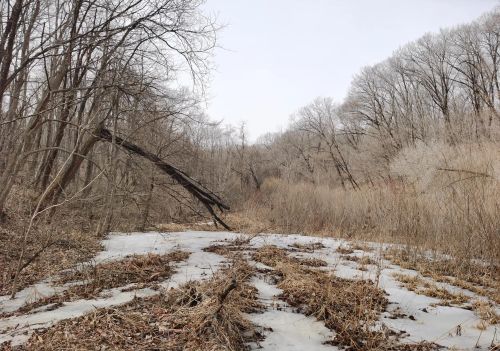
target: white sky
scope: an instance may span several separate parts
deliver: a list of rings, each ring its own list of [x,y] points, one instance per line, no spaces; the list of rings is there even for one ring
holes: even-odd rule
[[[485,12],[500,4],[500,0],[207,0],[206,11],[218,16],[218,22],[227,26],[219,33],[219,45],[223,47],[215,52],[215,66],[208,92],[208,112],[211,118],[228,124],[237,125],[245,120],[250,139],[254,140],[264,133],[277,131],[285,127],[292,113],[318,96],[330,96],[339,102],[344,98],[352,78],[363,66],[374,64],[386,58],[399,47],[418,38],[427,32],[435,32],[442,28],[472,21]]]

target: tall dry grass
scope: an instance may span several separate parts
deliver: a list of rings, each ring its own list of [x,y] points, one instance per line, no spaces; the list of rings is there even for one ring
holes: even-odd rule
[[[461,145],[453,147],[441,145],[422,146],[404,150],[392,161],[390,173],[385,180],[372,186],[365,185],[358,191],[335,188],[307,183],[288,183],[282,180],[270,179],[263,184],[261,192],[246,204],[246,215],[267,222],[273,229],[288,233],[302,232],[407,244],[417,248],[434,249],[466,260],[478,258],[497,265],[500,261],[500,149],[498,144]]]

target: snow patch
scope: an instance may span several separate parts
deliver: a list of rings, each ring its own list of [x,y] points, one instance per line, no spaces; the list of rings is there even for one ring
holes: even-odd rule
[[[159,286],[167,289],[175,288],[191,280],[199,280],[208,278],[217,271],[225,260],[222,256],[202,250],[215,242],[223,241],[235,238],[237,234],[222,232],[199,232],[163,233],[149,232],[151,233],[113,234],[103,241],[105,249],[94,258],[93,262],[97,263],[124,258],[129,255],[154,253],[159,254],[164,254],[177,250],[183,250],[191,253],[187,261],[178,263],[174,274]],[[105,308],[124,304],[129,302],[135,297],[146,297],[156,295],[159,291],[148,289],[141,289],[129,290],[134,285],[128,285],[120,288],[105,290],[101,293],[101,298],[87,300],[83,299],[64,303],[61,307],[51,310],[47,310],[49,305],[38,308],[31,313],[0,319],[0,343],[11,341],[12,345],[18,345],[26,342],[34,330],[48,327],[62,320],[79,317],[99,308]],[[63,291],[67,288],[68,284],[63,286],[55,286],[49,281],[45,281],[27,288],[17,293],[15,299],[5,296],[0,296],[0,312],[13,312],[27,304]]]
[[[331,346],[325,345],[325,342],[332,338],[332,332],[325,327],[323,323],[318,321],[314,318],[306,316],[302,314],[292,312],[290,308],[285,302],[278,299],[277,296],[283,291],[274,285],[270,284],[261,278],[253,277],[252,282],[259,292],[259,298],[267,309],[264,313],[252,314],[247,315],[250,320],[257,325],[263,328],[265,339],[254,348],[265,351],[316,351],[339,350]]]
[[[250,238],[249,247],[256,248],[271,244],[288,250],[295,243],[305,245],[320,242],[326,247],[310,252],[289,252],[293,255],[321,259],[327,262],[328,266],[318,268],[329,271],[337,276],[350,279],[371,279],[387,292],[390,303],[389,310],[379,320],[395,330],[403,330],[407,333],[406,342],[430,341],[447,347],[461,349],[474,349],[476,342],[484,351],[490,346],[494,337],[497,344],[500,340],[500,332],[495,333],[496,326],[489,326],[482,331],[477,328],[479,317],[472,311],[457,307],[434,306],[440,300],[420,295],[406,289],[393,277],[394,273],[417,275],[416,271],[404,269],[379,258],[380,253],[357,250],[352,255],[359,256],[368,255],[380,263],[380,267],[367,265],[367,271],[360,271],[357,263],[343,260],[336,248],[347,245],[346,241],[330,238],[293,235],[265,234]],[[191,252],[188,260],[176,264],[176,271],[171,278],[160,284],[164,289],[176,288],[190,280],[198,280],[208,278],[225,264],[225,257],[202,250],[213,244],[222,244],[243,236],[240,234],[221,232],[194,232],[160,233],[155,232],[126,234],[114,233],[103,241],[105,250],[97,255],[92,262],[97,263],[124,258],[128,255],[153,253],[164,254],[177,250]],[[322,344],[333,334],[320,322],[295,312],[277,297],[281,291],[273,284],[257,278],[251,281],[259,291],[259,298],[268,308],[264,313],[248,315],[251,320],[265,329],[266,338],[261,344],[264,350],[331,350],[336,348]],[[47,327],[62,320],[81,316],[98,308],[114,306],[129,302],[135,297],[151,296],[160,292],[148,289],[122,291],[123,287],[106,291],[97,299],[71,301],[53,310],[48,310],[48,306],[43,306],[28,314],[0,319],[0,342],[11,341],[15,344],[24,343],[35,329]],[[66,289],[68,285],[55,286],[50,279],[38,283],[17,293],[15,299],[0,295],[0,312],[13,312],[28,303],[53,295]],[[461,292],[475,299],[485,299],[469,291],[443,283],[435,283],[454,292]],[[409,317],[386,318],[395,309]],[[254,263],[257,268],[271,270],[269,266]],[[371,247],[384,247],[372,243]]]

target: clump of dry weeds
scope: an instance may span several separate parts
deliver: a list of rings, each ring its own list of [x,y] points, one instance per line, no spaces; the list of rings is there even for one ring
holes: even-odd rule
[[[167,254],[161,255],[156,254],[136,255],[128,256],[121,260],[102,263],[79,270],[75,270],[62,277],[60,282],[64,283],[78,281],[88,281],[102,288],[107,289],[132,283],[158,281],[169,277],[172,271],[171,263],[184,261],[189,257],[189,253],[184,251],[174,251]]]
[[[327,327],[336,333],[330,344],[342,346],[350,350],[414,350],[418,349],[427,350],[435,349],[435,345],[406,345],[400,347],[396,345],[397,333],[382,328],[378,321],[381,313],[385,310],[388,303],[383,291],[375,286],[371,281],[342,279],[331,275],[323,271],[307,268],[300,264],[292,257],[288,256],[285,250],[270,246],[266,246],[256,251],[253,256],[254,259],[274,268],[281,280],[277,286],[284,291],[280,297],[305,314],[311,315],[324,322]]]
[[[325,267],[328,265],[327,262],[321,259],[315,258],[299,258],[299,263],[302,265],[313,267]]]
[[[346,255],[342,255],[341,258],[345,260],[350,261],[356,262],[360,265],[363,266],[370,265],[376,265],[377,263],[375,260],[368,256],[356,256]]]
[[[496,312],[495,307],[491,302],[482,300],[477,300],[472,302],[472,308],[475,313],[487,324],[494,325],[500,323],[500,315]]]
[[[428,281],[424,279],[417,275],[413,275],[415,276],[399,273],[394,273],[393,275],[395,279],[402,283],[403,286],[409,290],[419,294],[435,298],[442,300],[440,304],[445,306],[452,305],[461,305],[469,301],[471,299],[469,297],[461,293],[456,293],[450,292],[447,288],[440,287],[436,284]]]
[[[22,240],[22,229],[16,225],[7,224],[0,226],[0,282],[0,295],[10,294],[23,245],[26,249],[21,264],[22,269],[18,277],[16,286],[17,290],[24,288],[60,271],[71,267],[80,262],[89,260],[102,248],[97,238],[77,230],[59,231],[55,229],[40,225],[29,237],[25,244]]]
[[[439,282],[443,282],[466,289],[475,293],[489,298],[499,304],[500,301],[500,267],[493,265],[488,265],[471,262],[461,262],[461,264],[457,264],[457,260],[445,257],[433,259],[424,254],[420,254],[416,253],[410,254],[403,248],[392,247],[384,252],[384,257],[394,263],[406,269],[416,270],[425,277],[429,277]]]
[[[255,251],[253,255],[253,259],[262,263],[269,266],[273,267],[279,262],[290,261],[298,265],[308,266],[315,267],[320,267],[327,266],[326,261],[320,259],[314,258],[302,258],[290,256],[287,254],[286,250],[275,247],[276,246],[267,245],[262,247]]]
[[[309,243],[303,243],[305,244],[298,243],[294,243],[290,245],[292,248],[298,251],[309,252],[313,252],[317,250],[325,248],[325,246],[320,242],[313,242]]]
[[[244,247],[240,245],[236,244],[213,244],[203,249],[203,251],[208,252],[216,253],[217,254],[225,257],[234,259],[238,257],[243,250],[253,250],[252,248]]]
[[[107,289],[117,288],[125,286],[129,284],[135,284],[134,288],[154,287],[157,282],[165,280],[171,276],[174,271],[172,263],[186,260],[189,256],[189,253],[181,251],[175,251],[164,255],[151,254],[145,255],[134,255],[126,257],[122,260],[103,263],[98,264],[94,266],[88,266],[82,269],[72,271],[60,279],[59,283],[77,282],[82,284],[73,285],[61,293],[37,301],[26,305],[13,314],[24,313],[38,307],[50,304],[60,305],[64,302],[71,301],[78,299],[85,299],[96,298],[102,292]]]
[[[348,255],[354,253],[354,249],[349,246],[341,245],[336,250],[337,253],[344,255]]]
[[[38,332],[32,336],[26,345],[26,350],[88,350],[97,345],[103,349],[138,350],[212,350],[228,351],[247,349],[246,343],[256,338],[253,324],[244,317],[243,312],[249,312],[259,308],[256,289],[247,283],[254,271],[247,263],[237,262],[232,266],[217,273],[209,280],[202,282],[191,282],[178,289],[148,299],[137,299],[126,305],[116,308],[103,309],[77,319],[62,322],[51,328]]]

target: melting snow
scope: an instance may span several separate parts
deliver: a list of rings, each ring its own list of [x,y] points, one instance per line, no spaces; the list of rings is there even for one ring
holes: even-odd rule
[[[495,342],[500,342],[500,332],[495,336],[495,325],[482,331],[477,328],[479,318],[471,311],[456,307],[431,306],[439,300],[414,293],[402,287],[393,277],[393,273],[419,274],[382,260],[380,269],[373,265],[366,265],[367,271],[360,271],[357,263],[344,260],[336,250],[340,245],[347,245],[344,241],[331,238],[321,238],[308,236],[268,234],[251,237],[249,246],[256,247],[271,245],[287,248],[295,243],[300,244],[322,243],[325,247],[311,252],[291,252],[292,255],[323,259],[329,266],[318,268],[330,270],[339,277],[351,279],[371,279],[387,292],[390,303],[389,312],[381,316],[381,321],[391,328],[407,332],[407,342],[431,341],[447,347],[458,349],[472,349],[477,345],[485,351],[496,337]],[[187,251],[191,253],[187,260],[177,264],[175,275],[159,285],[166,289],[178,287],[188,281],[208,278],[224,264],[226,259],[218,254],[202,251],[208,246],[238,238],[241,234],[222,232],[198,232],[164,233],[151,232],[126,234],[114,233],[103,241],[105,249],[94,258],[95,263],[124,258],[128,255],[154,253],[162,254],[177,250]],[[331,333],[321,322],[294,312],[275,296],[281,292],[276,286],[256,277],[253,282],[259,291],[259,297],[268,308],[264,313],[248,315],[252,321],[262,327],[267,328],[265,340],[259,344],[264,350],[336,350],[322,343],[331,337]],[[70,301],[57,308],[49,311],[46,306],[36,309],[33,313],[0,319],[0,343],[10,340],[15,344],[23,343],[33,330],[46,327],[65,319],[78,317],[99,308],[108,307],[127,303],[136,296],[143,297],[158,294],[155,290],[143,289],[122,291],[124,287],[104,291],[98,299]],[[62,291],[68,286],[55,286],[49,279],[18,292],[15,299],[0,295],[0,312],[13,312],[26,304]],[[403,313],[416,319],[400,318],[394,319],[386,318],[390,311],[397,309]],[[446,284],[440,286],[477,298],[472,292]],[[368,255],[373,258],[377,258],[376,252],[364,252],[357,249],[351,256]],[[260,268],[271,268],[254,262]],[[460,335],[457,335],[457,328],[460,324]]]
[[[105,249],[94,258],[95,263],[123,258],[128,255],[153,253],[164,254],[176,250],[184,250],[191,253],[187,261],[178,264],[176,273],[160,285],[165,288],[174,288],[190,280],[198,280],[210,277],[221,265],[225,261],[224,257],[212,253],[201,251],[206,247],[210,246],[214,241],[220,241],[235,238],[236,234],[231,233],[203,232],[185,232],[181,233],[147,233],[115,234],[111,235],[103,242]],[[64,303],[61,307],[51,310],[38,309],[32,313],[0,319],[0,344],[7,341],[11,341],[13,345],[22,344],[27,340],[34,330],[47,327],[62,320],[79,317],[96,309],[114,306],[128,303],[135,297],[145,297],[154,295],[160,292],[149,289],[138,289],[124,292],[121,290],[130,288],[130,285],[118,288],[106,290],[101,293],[102,298],[87,300],[83,299]],[[51,296],[65,289],[65,287],[56,287],[46,281],[20,291],[12,301],[8,296],[0,296],[0,311],[7,312],[15,311],[24,305],[44,297]]]
[[[46,282],[41,282],[28,287],[22,290],[17,293],[14,299],[11,299],[9,295],[0,296],[0,312],[12,312],[17,310],[26,304],[34,302],[42,298],[54,295],[59,291],[65,290],[61,287],[55,287],[48,281],[44,281]]]
[[[264,351],[301,351],[306,350],[310,351],[337,350],[337,348],[323,344],[331,338],[332,332],[325,327],[323,323],[317,321],[311,317],[307,317],[302,314],[292,312],[290,308],[285,302],[278,300],[276,296],[283,292],[274,285],[268,283],[260,278],[254,278],[252,282],[259,292],[259,297],[261,301],[267,309],[264,313],[254,314],[249,314],[248,317],[255,324],[264,328],[264,333],[266,337],[257,347]]]
[[[149,289],[144,289],[122,292],[121,289],[111,289],[103,291],[101,295],[105,296],[110,295],[110,297],[87,300],[83,299],[64,303],[62,307],[49,311],[42,311],[34,313],[11,317],[0,320],[0,344],[10,340],[13,346],[21,344],[28,340],[33,331],[37,329],[48,327],[62,320],[79,317],[93,311],[94,309],[114,306],[124,304],[131,301],[135,297],[144,297],[153,296],[159,292]]]

